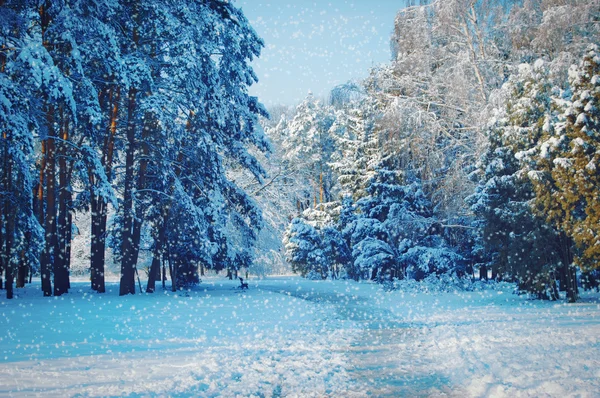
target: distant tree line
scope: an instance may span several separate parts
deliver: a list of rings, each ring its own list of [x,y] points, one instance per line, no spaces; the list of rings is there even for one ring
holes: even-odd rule
[[[104,293],[106,250],[110,244],[120,264],[120,295],[133,294],[142,236],[148,236],[152,258],[146,290],[151,293],[169,273],[173,290],[198,281],[198,265],[213,269],[248,266],[253,256],[252,249],[261,220],[261,211],[252,199],[226,176],[226,167],[243,168],[260,181],[266,173],[247,148],[252,147],[256,153],[270,149],[257,119],[267,113],[261,104],[248,93],[248,87],[258,80],[249,64],[264,45],[240,10],[228,1],[214,0],[190,1],[138,0],[0,0],[0,197],[0,267],[8,299],[13,297],[13,285],[21,287],[39,272],[44,297],[68,292],[74,211],[91,216],[90,262],[91,288]]]

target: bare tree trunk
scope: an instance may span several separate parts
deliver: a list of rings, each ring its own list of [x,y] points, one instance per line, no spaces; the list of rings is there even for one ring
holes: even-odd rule
[[[576,277],[576,269],[573,264],[572,241],[564,232],[560,232],[559,237],[559,245],[561,252],[561,258],[562,266],[559,270],[560,274],[561,290],[564,288],[566,292],[566,298],[569,303],[575,303],[578,299],[578,289]]]
[[[5,233],[4,238],[4,249],[3,258],[4,256],[5,281],[6,295],[7,299],[13,299],[13,258],[12,247],[14,238],[15,222],[15,211],[10,211],[11,205],[9,195],[12,183],[12,165],[7,156],[4,156],[4,182],[3,189],[5,193],[4,200],[5,217],[4,222]],[[6,134],[4,132],[3,137],[5,141],[5,145],[8,145]]]
[[[98,203],[99,201],[97,197],[94,193],[94,187],[95,179],[90,175],[90,210],[91,214],[90,237],[90,281],[92,290],[98,291],[98,272],[96,267],[97,261],[98,239],[99,235],[98,231],[99,213]],[[91,174],[91,169],[89,173]]]
[[[578,299],[578,290],[576,276],[576,270],[574,266],[570,265],[564,265],[559,269],[562,274],[561,278],[561,284],[563,283],[565,284],[564,289],[566,292],[566,298],[569,303],[575,303]]]
[[[55,152],[54,129],[54,107],[50,104],[46,104],[46,117],[48,132],[48,136],[46,139],[46,157],[44,170],[46,185],[46,208],[44,221],[45,233],[45,244],[41,267],[42,289],[44,296],[52,296],[52,291],[51,280],[50,278],[54,260],[56,244],[56,209],[55,186]]]
[[[107,204],[103,198],[97,197],[92,192],[92,230],[90,266],[92,277],[92,288],[100,293],[105,293],[105,260],[106,238],[107,216]],[[120,87],[110,87],[108,97],[109,125],[105,140],[102,160],[105,173],[109,182],[112,180],[112,168],[114,156],[114,145],[117,128],[117,123],[119,111],[120,97]]]
[[[105,293],[105,278],[104,274],[105,270],[106,227],[107,225],[107,205],[103,198],[92,195],[91,201],[92,219],[91,254],[90,260],[91,278],[92,289],[100,293]]]
[[[493,264],[491,268],[492,268],[492,273],[491,278],[493,281],[497,281],[499,280],[498,267],[496,264]]]
[[[176,292],[177,290],[177,282],[176,284],[177,276],[177,267],[178,265],[173,261],[169,243],[168,244],[168,241],[166,242],[167,246],[167,256],[169,267],[169,271],[171,279],[172,284],[171,289],[171,291]]]
[[[40,226],[44,225],[45,216],[44,207],[44,184],[46,164],[46,142],[44,139],[41,143],[40,163],[39,178],[36,193],[35,208],[35,212]],[[43,249],[40,255],[40,273],[42,276],[42,289],[45,293],[44,281],[43,276],[46,262],[45,257],[45,252]],[[31,273],[30,278],[31,280]]]
[[[47,137],[45,140],[45,157],[43,161],[43,175],[40,180],[46,182],[46,211],[41,225],[44,225],[45,231],[45,244],[41,260],[41,285],[44,297],[52,296],[51,275],[55,245],[56,214],[55,199],[55,146],[54,137],[55,133],[54,126],[54,107],[49,100],[45,97],[45,112],[47,132]],[[51,6],[50,1],[45,1],[39,8],[42,38],[42,45],[49,51],[50,45],[46,38],[46,32],[50,23],[50,17],[46,10]],[[39,205],[43,207],[43,200]]]
[[[554,275],[552,273],[550,283],[551,296],[550,296],[552,301],[555,301],[559,299],[561,297],[560,296]]]
[[[101,229],[104,200],[95,194],[96,177],[92,168],[90,167],[88,172],[90,184],[91,233],[90,240],[90,280],[92,289],[101,293],[105,293],[104,278],[104,261],[101,260],[101,255],[103,255],[105,250],[105,237]],[[100,88],[99,99],[100,108],[107,112],[109,121],[102,150],[102,163],[106,171],[107,161],[107,148],[111,133],[112,116],[113,96],[114,87],[107,90]],[[111,176],[107,175],[108,179]]]
[[[66,285],[67,290],[71,288],[70,279],[70,261],[71,257],[72,227],[73,223],[72,222],[72,213],[70,210],[67,215],[67,228],[65,232],[66,245],[65,248],[65,258],[67,259],[66,270],[65,270],[67,274]],[[68,199],[68,203],[71,204],[72,202],[72,194],[73,193],[69,192]]]
[[[41,144],[40,160],[39,181],[37,186],[35,211],[40,225],[44,225],[44,218],[45,220],[44,211],[44,182],[46,163],[46,141],[42,141]]]
[[[4,220],[1,214],[0,215],[0,290],[3,289],[4,283],[2,277],[5,271],[5,267],[4,250],[3,251],[4,245],[4,239],[2,231],[4,227]],[[0,201],[2,201],[1,198]]]
[[[134,269],[135,265],[133,255],[134,255],[132,235],[133,235],[133,193],[134,171],[135,133],[135,121],[136,99],[137,91],[134,87],[130,87],[128,95],[128,112],[127,135],[127,142],[123,204],[122,256],[121,268],[120,295],[135,294],[135,288]]]
[[[166,255],[164,251],[163,250],[162,257],[162,286],[163,290],[166,290],[166,282],[167,278],[166,273]]]
[[[30,272],[30,268],[25,249],[22,249],[20,253],[20,261],[18,265],[17,270],[16,287],[21,288],[25,287],[27,280],[28,273]],[[31,239],[31,233],[26,231],[25,236],[25,240],[24,244],[28,246],[28,243]]]
[[[163,244],[165,237],[166,227],[166,223],[168,215],[168,211],[163,211],[163,215],[161,224],[158,228],[158,232],[155,241],[152,264],[150,269],[149,274],[147,285],[146,292],[151,293],[155,292],[155,286],[156,278],[159,277],[160,279],[160,265],[161,259],[163,255]]]
[[[5,248],[7,261],[5,267],[5,277],[6,279],[5,284],[7,295],[6,294],[7,299],[13,299],[13,282],[14,276],[13,263],[13,245],[15,226],[15,215],[8,215],[6,223],[6,227]]]
[[[2,276],[6,267],[6,261],[3,249],[4,249],[4,237],[3,232],[6,227],[4,205],[4,198],[0,197],[0,289],[3,289],[3,283]],[[3,151],[2,155],[5,162],[5,166],[0,172],[0,186],[5,193],[5,195],[8,194],[7,185],[7,170],[6,163],[8,160],[8,144],[6,132],[3,132],[2,137],[2,141],[0,141]],[[5,46],[3,43],[0,53],[0,72],[4,74],[6,63],[6,55]],[[7,209],[6,214],[8,211],[8,207]]]
[[[138,173],[137,190],[140,191],[145,188],[149,149],[146,141],[149,129],[148,125],[146,122],[143,130],[141,146],[142,147],[140,163]],[[139,255],[141,237],[142,221],[141,214],[133,219],[133,229],[131,237],[131,260],[133,265],[137,270],[137,263]],[[146,121],[152,116],[146,113]]]
[[[25,287],[25,283],[31,283],[32,273],[33,271],[31,253],[31,249],[33,245],[32,240],[32,233],[28,228],[24,233],[24,238],[23,247],[21,251],[21,257],[20,261],[18,265],[17,280],[17,287]],[[31,205],[31,209],[35,218],[35,194],[37,189],[35,187],[32,192],[33,199]]]
[[[66,231],[72,227],[68,223],[69,218],[68,213],[70,212],[69,208],[70,198],[68,177],[69,177],[67,161],[66,157],[67,153],[66,143],[69,139],[68,124],[65,119],[64,112],[61,106],[60,113],[62,120],[60,136],[62,140],[59,145],[58,152],[59,176],[58,195],[57,240],[57,248],[55,256],[54,271],[54,295],[59,296],[68,292],[69,276],[68,272],[70,259],[67,255],[69,251],[70,242],[68,240],[70,234]]]
[[[130,193],[132,202],[131,207],[132,229],[129,237],[128,248],[129,246],[128,260],[133,270],[137,273],[137,263],[139,255],[141,237],[142,221],[141,213],[137,218],[136,215],[135,206],[133,206],[133,192]],[[141,151],[141,158],[139,164],[137,184],[137,191],[144,189],[146,182],[146,175],[148,163],[148,157],[149,149],[146,141],[151,122],[147,121],[152,117],[146,113],[144,126],[142,134]],[[135,294],[134,290],[131,294]]]
[[[6,261],[4,249],[4,240],[5,220],[4,202],[4,198],[0,197],[0,289],[3,289],[3,284],[2,275],[5,274],[6,265]],[[6,191],[6,167],[3,167],[0,171],[0,187],[2,187],[2,190]],[[3,133],[3,140],[1,141],[3,149],[3,158],[6,162],[8,157],[7,153],[8,149],[8,145],[5,138],[5,136]]]
[[[488,267],[485,265],[481,265],[480,268],[480,280],[484,280],[487,281],[488,279]]]

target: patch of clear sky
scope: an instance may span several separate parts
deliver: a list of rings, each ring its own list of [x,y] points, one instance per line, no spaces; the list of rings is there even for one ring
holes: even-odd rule
[[[235,0],[234,4],[241,8],[258,34],[266,42],[260,58],[252,63],[260,81],[249,90],[267,106],[279,104],[294,105],[306,97],[309,91],[320,97],[325,97],[332,87],[351,80],[359,80],[367,76],[370,68],[391,60],[390,41],[396,12],[405,6],[405,0],[331,0],[327,1],[301,0]]]

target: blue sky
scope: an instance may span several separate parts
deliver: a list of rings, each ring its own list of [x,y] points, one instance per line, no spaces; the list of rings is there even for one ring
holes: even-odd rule
[[[390,60],[389,40],[396,12],[403,6],[405,0],[331,0],[327,1],[303,0],[237,0],[233,3],[242,9],[256,31],[266,41],[261,57],[252,63],[260,81],[250,89],[267,106],[278,104],[294,105],[303,99],[309,91],[318,96],[323,96],[337,84],[366,77],[370,67]]]

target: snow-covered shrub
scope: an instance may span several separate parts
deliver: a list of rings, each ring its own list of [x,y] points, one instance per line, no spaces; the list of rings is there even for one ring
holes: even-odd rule
[[[322,248],[324,257],[328,264],[328,268],[330,271],[330,277],[333,279],[339,278],[341,270],[347,269],[352,259],[352,254],[341,232],[335,228],[331,227],[327,227],[320,230],[322,241]]]
[[[387,233],[381,222],[377,219],[364,217],[357,218],[351,223],[344,228],[343,233],[346,236],[350,237],[350,243],[353,247],[368,237],[380,240],[387,240]]]
[[[413,279],[419,281],[432,274],[440,274],[450,271],[458,271],[464,275],[464,270],[461,263],[463,258],[450,248],[442,244],[439,244],[433,247],[419,245],[412,247],[400,256],[400,260],[405,268],[408,275]]]
[[[313,280],[320,280],[324,279],[321,273],[314,270],[310,270],[306,275],[304,275],[306,279]]]
[[[505,284],[492,281],[486,281],[474,280],[468,277],[459,276],[454,272],[447,272],[439,274],[431,274],[420,281],[408,278],[401,280],[394,281],[387,289],[399,290],[407,292],[422,293],[433,293],[470,291],[499,290],[498,286]],[[515,285],[509,284],[511,288]]]
[[[393,272],[397,267],[396,256],[393,249],[388,243],[373,237],[367,237],[354,246],[352,254],[354,260],[353,269],[355,277],[359,277],[362,279],[370,279],[379,281],[390,280],[393,276]]]
[[[327,277],[328,269],[326,259],[322,249],[322,242],[321,237],[316,228],[308,224],[300,218],[295,218],[286,231],[284,238],[287,260],[291,263],[293,271],[305,276],[312,272],[318,273],[323,280]]]

